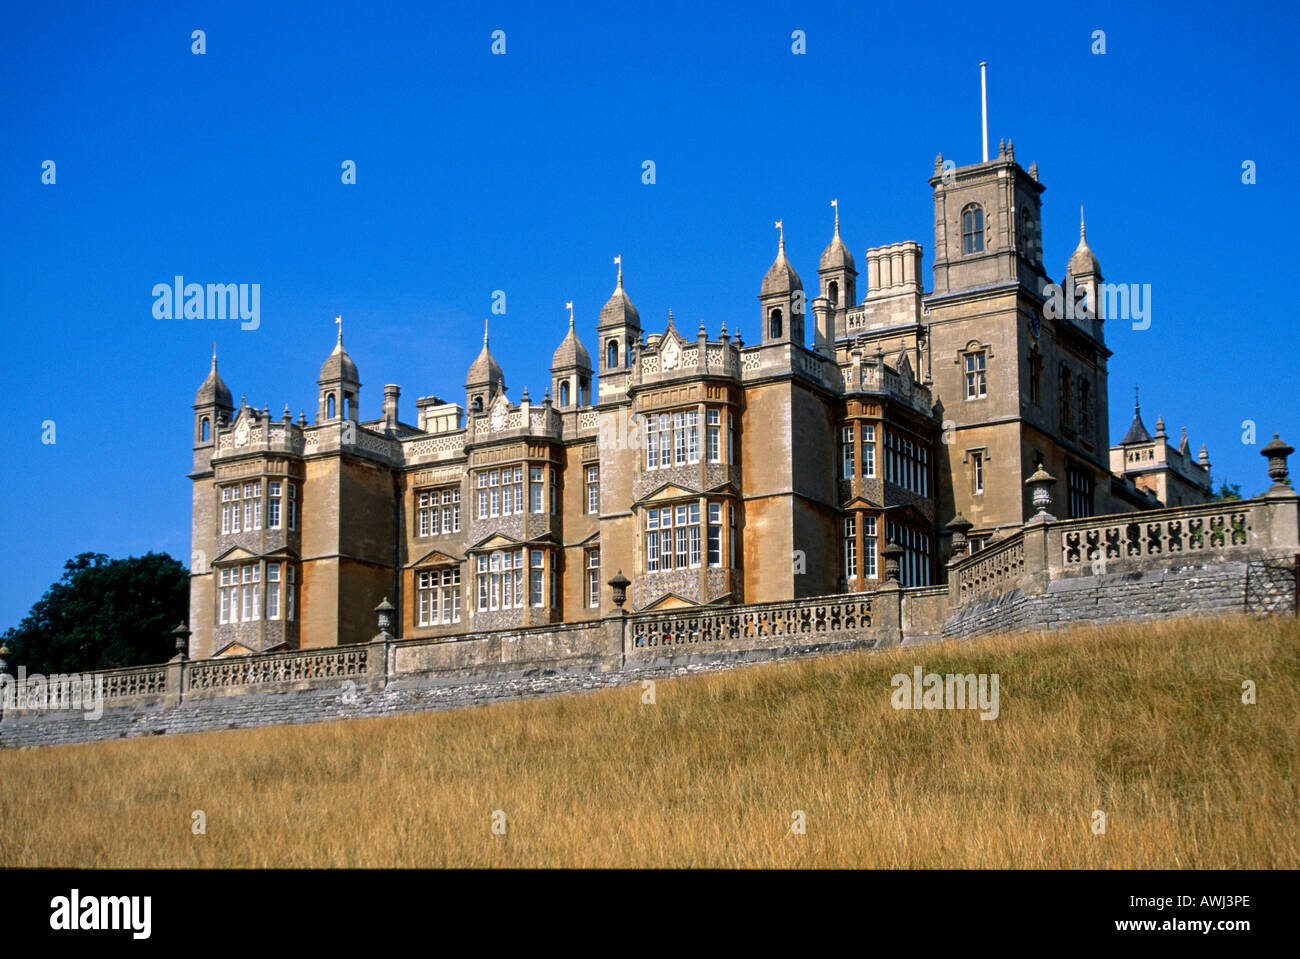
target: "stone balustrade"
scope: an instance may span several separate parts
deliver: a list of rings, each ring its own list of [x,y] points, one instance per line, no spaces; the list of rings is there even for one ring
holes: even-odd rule
[[[642,613],[629,618],[627,655],[631,657],[642,655],[678,655],[685,651],[678,647],[700,646],[733,649],[771,645],[775,643],[830,642],[869,638],[873,624],[871,594],[862,593],[789,602],[713,608],[690,607],[663,613]]]

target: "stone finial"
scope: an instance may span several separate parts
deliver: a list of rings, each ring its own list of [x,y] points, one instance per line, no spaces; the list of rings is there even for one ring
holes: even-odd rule
[[[307,420],[305,416],[305,412],[301,407],[297,423],[299,427],[305,427],[307,424]]]
[[[183,620],[178,626],[171,631],[172,634],[175,638],[174,642],[176,651],[176,659],[183,660],[187,658],[189,645],[189,639],[191,631]]]
[[[947,525],[947,529],[952,533],[952,547],[954,557],[966,553],[969,545],[968,534],[973,524],[959,512]]]
[[[940,153],[936,155],[934,163],[934,175],[938,176],[942,174],[944,167],[944,162],[942,154]]]
[[[385,596],[380,604],[376,606],[374,611],[378,614],[378,624],[379,632],[371,641],[391,640],[394,638],[389,632],[392,622],[392,613],[395,609]]]
[[[1279,438],[1279,434],[1275,432],[1272,440],[1261,449],[1260,453],[1268,459],[1268,475],[1275,481],[1266,494],[1283,493],[1297,494],[1284,481],[1288,476],[1287,458],[1294,452],[1294,448]]]
[[[1210,463],[1207,449],[1205,443],[1203,443],[1198,454],[1198,463],[1207,468],[1209,467]]]
[[[884,548],[880,551],[885,560],[886,581],[896,583],[900,581],[900,567],[899,558],[903,555],[904,549],[891,539]]]
[[[292,417],[290,406],[286,403],[283,410],[282,417],[283,421],[287,423],[291,421]]]
[[[613,599],[615,603],[621,611],[626,601],[626,591],[630,583],[619,568],[615,577],[610,580],[608,584],[613,590]]]
[[[1048,473],[1041,462],[1037,465],[1036,472],[1025,481],[1025,485],[1032,489],[1032,504],[1037,510],[1036,514],[1029,522],[1042,522],[1055,521],[1056,517],[1047,512],[1052,500],[1051,488],[1057,481],[1055,477]]]
[[[1037,162],[1033,161],[1029,169],[1029,175],[1033,180],[1038,181],[1039,179],[1039,174]]]
[[[522,393],[521,400],[521,404],[530,402],[530,399],[527,387],[525,386]]]
[[[1000,139],[999,142],[998,154],[999,158],[1004,158],[1006,155],[1006,144],[1005,139]]]
[[[8,668],[8,657],[12,654],[7,645],[0,644],[0,673],[6,672]]]
[[[1007,139],[1006,153],[1007,159],[1014,160],[1014,145],[1012,139]]]

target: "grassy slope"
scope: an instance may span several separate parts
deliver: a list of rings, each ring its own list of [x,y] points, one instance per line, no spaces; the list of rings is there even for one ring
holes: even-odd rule
[[[1294,619],[1233,619],[1147,623],[841,656],[658,682],[656,705],[643,705],[640,687],[456,711],[327,724],[0,752],[0,866],[289,866],[1298,867],[1296,771],[1300,748],[1300,631]],[[984,722],[974,712],[896,711],[890,707],[890,677],[920,664],[928,671],[1000,674],[1001,716]],[[1096,808],[1108,813],[1106,835],[1093,835],[1089,819]],[[1258,705],[1241,704],[1242,680],[1258,685]],[[191,812],[206,812],[207,835],[191,834]],[[807,813],[807,835],[791,834],[793,810]],[[507,835],[490,832],[492,811],[506,812]]]

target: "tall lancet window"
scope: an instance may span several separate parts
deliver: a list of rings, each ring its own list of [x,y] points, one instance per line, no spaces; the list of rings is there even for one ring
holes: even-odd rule
[[[783,317],[782,312],[778,307],[771,310],[769,317],[769,336],[774,339],[782,337],[783,332]]]
[[[984,220],[981,206],[972,203],[963,210],[962,217],[963,253],[968,254],[982,252],[984,248]]]

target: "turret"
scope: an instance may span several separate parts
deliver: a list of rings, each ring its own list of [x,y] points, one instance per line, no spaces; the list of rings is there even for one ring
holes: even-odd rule
[[[775,223],[780,232],[779,246],[776,258],[764,277],[760,290],[762,345],[791,342],[804,346],[804,296],[802,282],[786,257],[782,220]]]
[[[197,391],[193,406],[195,412],[194,431],[194,449],[213,447],[216,429],[221,420],[228,420],[233,408],[231,392],[218,373],[217,357],[214,343],[210,372]]]
[[[815,323],[815,342],[818,349],[828,353],[833,352],[835,341],[844,330],[844,325],[839,320],[846,310],[856,304],[856,279],[857,273],[853,257],[840,236],[838,206],[838,200],[831,202],[835,209],[834,235],[820,258],[818,271],[821,283],[821,293],[814,305]]]
[[[505,392],[506,386],[503,371],[490,352],[487,325],[485,320],[483,344],[480,353],[468,371],[465,387],[468,415],[481,415],[487,411],[498,394]]]
[[[336,346],[321,367],[318,383],[319,397],[317,423],[345,419],[355,422],[358,417],[360,383],[357,367],[343,346],[341,318],[337,318],[339,328]]]
[[[1068,261],[1065,288],[1065,302],[1068,310],[1069,304],[1074,303],[1073,321],[1099,340],[1103,338],[1102,324],[1105,318],[1105,305],[1102,295],[1102,275],[1098,260],[1088,245],[1083,211],[1081,207],[1080,232],[1079,243]]]
[[[598,345],[602,383],[621,384],[632,362],[633,345],[639,340],[642,331],[638,312],[624,289],[620,256],[614,258],[618,268],[616,289],[601,309],[597,325]]]
[[[569,327],[566,335],[554,352],[551,367],[553,392],[560,410],[590,405],[591,362],[588,352],[576,335],[572,305],[569,301]]]

